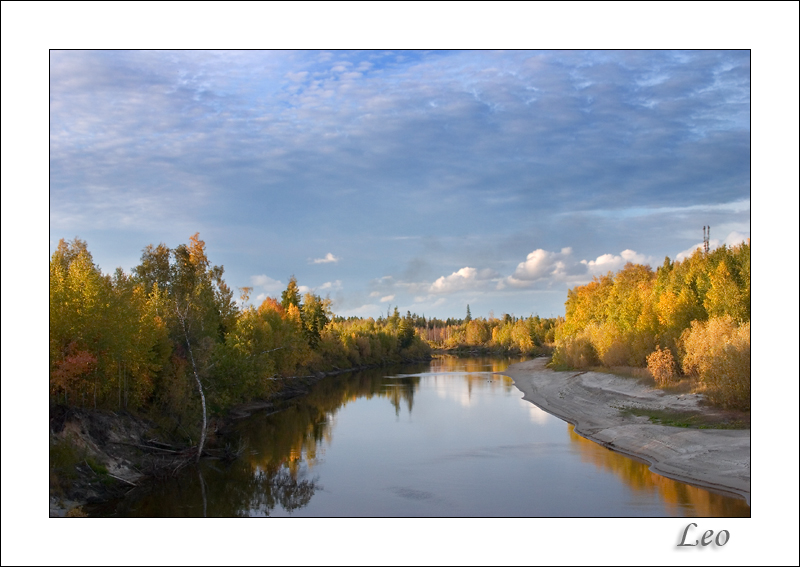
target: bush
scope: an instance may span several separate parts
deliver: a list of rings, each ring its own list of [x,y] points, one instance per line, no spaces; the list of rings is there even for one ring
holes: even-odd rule
[[[557,366],[567,366],[573,368],[582,368],[598,365],[600,361],[595,349],[586,333],[581,333],[580,335],[572,337],[568,336],[559,341],[553,356],[553,364]]]
[[[698,376],[704,388],[704,392],[711,402],[722,407],[746,410],[750,410],[750,322],[737,326],[731,316],[713,318],[705,323],[693,321],[692,326],[683,333],[681,340],[685,354],[683,358],[683,373]]]
[[[655,350],[647,357],[647,366],[654,379],[659,386],[666,386],[676,380],[676,365],[671,351],[667,349],[662,350],[658,345]]]

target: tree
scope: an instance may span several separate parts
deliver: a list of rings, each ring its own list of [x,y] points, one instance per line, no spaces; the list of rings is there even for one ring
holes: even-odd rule
[[[388,324],[393,330],[397,330],[401,319],[398,308],[396,305],[392,314],[388,319]]]
[[[171,250],[161,242],[156,248],[151,245],[147,245],[143,251],[139,265],[133,269],[133,273],[143,285],[148,292],[152,289],[154,284],[158,285],[161,290],[168,290],[172,278],[171,263]]]
[[[465,323],[469,323],[472,319],[472,318],[469,305],[467,304],[466,312],[466,316],[464,320]]]
[[[330,310],[330,299],[322,300],[320,297],[309,292],[304,295],[304,302],[301,312],[305,336],[311,348],[316,348],[319,343],[322,331],[329,322]]]
[[[413,325],[406,319],[402,319],[399,324],[398,329],[398,339],[400,348],[408,348],[412,344],[414,337],[415,333]]]
[[[226,333],[235,327],[238,310],[233,299],[233,294],[222,278],[224,271],[223,266],[211,266],[206,254],[205,243],[196,232],[187,244],[181,244],[171,251],[162,244],[155,248],[151,245],[143,249],[142,264],[133,270],[137,280],[149,292],[149,300],[159,315],[157,323],[161,324],[161,316],[167,319],[170,337],[176,345],[184,345],[201,401],[203,421],[197,459],[202,453],[207,429],[207,409],[205,389],[200,375],[206,373],[216,344],[224,341]],[[162,295],[162,286],[166,292]]]
[[[51,386],[56,394],[63,390],[66,403],[71,395],[76,403],[78,394],[83,399],[90,391],[89,377],[93,379],[91,390],[96,394],[98,374],[95,370],[101,354],[107,348],[108,336],[104,331],[104,321],[109,318],[110,296],[110,285],[93,261],[85,242],[76,238],[70,244],[61,239],[50,261],[49,317],[50,327],[50,356]]]
[[[281,304],[284,309],[288,311],[289,305],[293,305],[299,309],[301,306],[300,293],[296,277],[292,274],[286,289],[281,296]]]

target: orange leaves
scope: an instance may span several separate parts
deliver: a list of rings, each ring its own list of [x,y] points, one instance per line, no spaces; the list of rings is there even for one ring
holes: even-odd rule
[[[50,383],[52,393],[57,394],[61,392],[72,394],[85,390],[83,382],[87,376],[91,374],[95,369],[97,364],[97,358],[86,350],[78,349],[74,342],[69,345],[67,354],[62,360],[55,363],[54,368],[51,372]]]
[[[647,357],[647,366],[656,382],[660,386],[665,386],[672,382],[676,377],[676,365],[671,351],[667,349],[662,350],[658,345],[655,350]]]

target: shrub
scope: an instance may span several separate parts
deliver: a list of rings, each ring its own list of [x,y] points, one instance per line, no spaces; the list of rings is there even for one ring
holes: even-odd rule
[[[737,326],[732,317],[726,316],[713,318],[705,323],[694,321],[691,327],[683,333],[681,340],[684,351],[683,366],[684,373],[698,376],[704,388],[704,392],[711,402],[722,407],[748,410],[750,406],[750,322]]]
[[[607,366],[617,366],[626,365],[629,357],[629,348],[624,338],[617,327],[613,322],[607,321],[600,323],[593,323],[589,325],[584,329],[584,333],[588,336],[601,363]]]
[[[667,349],[662,350],[658,345],[655,350],[647,357],[647,367],[658,385],[663,386],[667,385],[676,380],[676,365],[671,351]]]
[[[565,365],[574,368],[583,368],[591,366],[595,366],[599,364],[599,359],[595,349],[586,333],[582,333],[577,336],[571,337],[569,336],[562,339],[558,342],[556,350],[553,356],[553,364],[559,366]]]

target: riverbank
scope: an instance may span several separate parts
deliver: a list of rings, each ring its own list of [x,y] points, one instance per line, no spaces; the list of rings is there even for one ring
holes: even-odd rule
[[[542,357],[512,365],[501,373],[512,378],[525,399],[551,414],[573,424],[578,434],[610,449],[650,463],[650,470],[666,477],[713,490],[741,496],[750,504],[750,430],[694,429],[653,424],[646,415],[635,415],[651,411],[700,414],[713,411],[703,404],[703,397],[699,394],[673,394],[642,384],[639,380],[597,372],[557,372],[546,368],[547,358]]]
[[[171,435],[156,423],[144,416],[108,410],[51,405],[49,414],[50,462],[50,517],[83,516],[83,506],[118,498],[137,488],[148,478],[169,476],[195,460],[196,447],[187,445],[184,439]],[[362,366],[353,368],[338,368],[310,375],[280,378],[280,388],[266,399],[252,401],[229,408],[224,415],[209,418],[208,436],[203,453],[205,458],[211,454],[214,458],[232,459],[237,457],[237,439],[230,435],[233,423],[258,411],[270,410],[281,411],[293,399],[307,394],[313,385],[327,376],[368,369],[375,366]],[[415,359],[403,362],[422,362]]]

